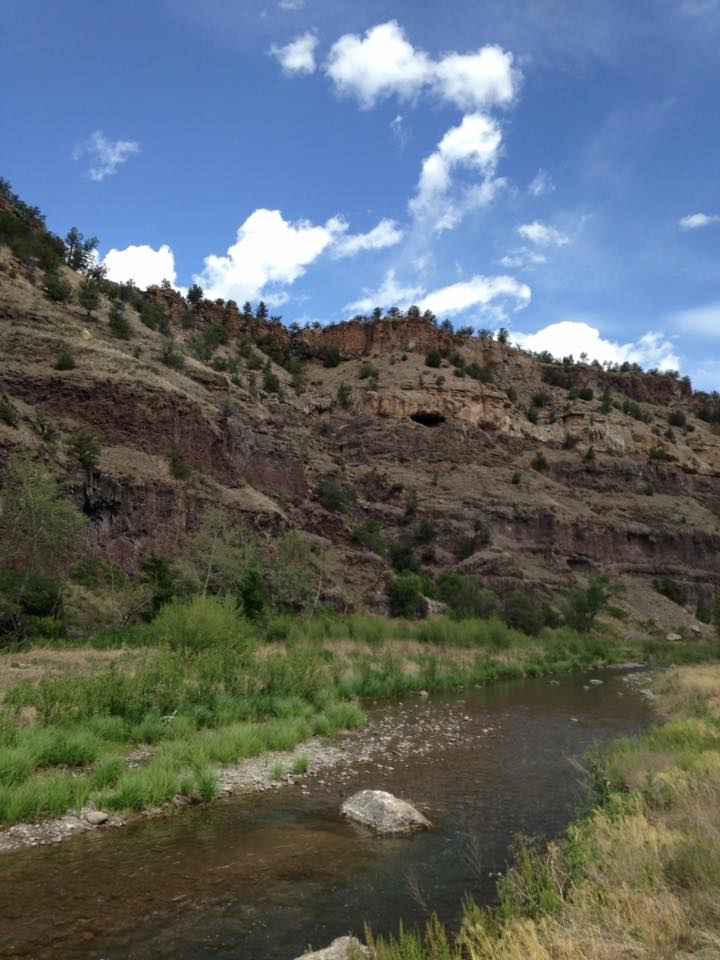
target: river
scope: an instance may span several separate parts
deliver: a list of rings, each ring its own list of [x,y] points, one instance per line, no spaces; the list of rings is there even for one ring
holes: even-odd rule
[[[422,698],[405,696],[403,703],[368,705],[369,728],[354,734],[359,760],[270,792],[185,809],[176,815],[78,836],[55,846],[26,849],[0,857],[0,957],[49,960],[291,960],[310,945],[318,948],[345,933],[362,934],[365,920],[378,932],[395,931],[401,918],[407,925],[423,921],[431,909],[452,925],[457,919],[464,893],[483,903],[493,902],[496,874],[507,866],[509,846],[517,832],[551,838],[564,830],[576,810],[581,790],[570,758],[581,758],[591,746],[643,728],[655,719],[649,704],[619,670],[589,674],[498,683],[483,688]],[[343,798],[364,787],[386,789],[416,804],[434,823],[433,831],[401,839],[380,839],[338,816]],[[382,754],[361,749],[369,737],[382,744]],[[590,686],[589,677],[604,681]]]

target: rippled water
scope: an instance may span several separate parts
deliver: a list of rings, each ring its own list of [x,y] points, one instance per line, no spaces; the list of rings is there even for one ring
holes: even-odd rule
[[[411,924],[427,916],[411,888],[419,888],[426,905],[452,924],[466,891],[482,902],[492,902],[495,886],[489,875],[506,867],[509,844],[516,833],[557,835],[572,817],[580,789],[568,758],[582,756],[590,746],[643,727],[654,718],[648,705],[619,673],[599,673],[606,683],[586,689],[586,676],[565,677],[555,686],[546,679],[504,683],[455,695],[407,699],[403,705],[370,707],[371,719],[409,745],[409,757],[398,758],[392,741],[384,758],[352,765],[340,783],[330,773],[266,794],[187,809],[177,816],[79,836],[54,847],[36,848],[0,857],[0,958],[140,960],[234,958],[250,960],[289,960],[311,944],[317,948],[347,932],[361,933],[366,919],[376,931],[395,931],[400,919]],[[338,816],[341,799],[363,787],[384,788],[413,801],[434,822],[434,831],[402,839],[380,839]],[[430,714],[442,732],[462,722],[462,739],[440,732],[428,743],[426,722]],[[468,854],[470,846],[481,852],[481,870]]]

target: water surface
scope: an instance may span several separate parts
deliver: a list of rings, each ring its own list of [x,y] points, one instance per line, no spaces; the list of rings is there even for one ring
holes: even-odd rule
[[[370,706],[371,727],[386,740],[384,754],[308,780],[273,792],[187,809],[175,816],[80,836],[53,847],[34,848],[0,857],[0,957],[42,960],[290,960],[311,944],[317,948],[346,933],[362,934],[365,919],[379,932],[395,931],[401,918],[409,925],[426,919],[426,906],[453,924],[465,892],[484,903],[492,902],[496,884],[490,875],[504,869],[514,834],[558,835],[573,816],[581,791],[569,758],[580,758],[593,745],[642,728],[654,719],[648,703],[617,673],[594,673],[606,682],[586,690],[588,675],[497,684],[456,694],[406,698],[404,704]],[[380,839],[337,815],[343,798],[363,787],[386,789],[414,802],[434,823],[433,831],[401,839]],[[480,865],[468,850],[480,851]],[[359,747],[366,733],[355,734]]]

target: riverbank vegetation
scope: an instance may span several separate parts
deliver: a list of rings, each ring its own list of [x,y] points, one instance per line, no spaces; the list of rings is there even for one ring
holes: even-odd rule
[[[0,657],[0,825],[54,817],[91,803],[111,812],[159,807],[178,797],[205,801],[217,795],[221,765],[292,748],[312,737],[358,726],[364,718],[358,701],[613,664],[629,660],[687,663],[712,659],[715,645],[691,641],[669,642],[658,632],[634,643],[619,639],[622,620],[610,602],[619,588],[601,575],[555,601],[514,593],[500,601],[469,576],[443,570],[433,582],[415,568],[412,552],[396,550],[389,598],[399,616],[340,615],[324,609],[320,601],[327,563],[320,550],[305,536],[292,530],[270,545],[217,507],[209,508],[178,559],[149,555],[135,578],[86,553],[86,520],[41,461],[19,459],[9,466],[0,507],[0,636],[8,651]],[[429,595],[443,603],[446,615],[426,617]]]
[[[514,851],[514,865],[498,884],[499,906],[482,909],[468,901],[459,933],[454,939],[434,917],[424,934],[403,932],[394,940],[370,939],[375,960],[615,960],[620,957],[672,960],[683,957],[712,957],[720,955],[720,829],[716,815],[720,801],[720,667],[679,668],[655,679],[654,687],[668,722],[638,737],[617,742],[602,762],[593,763],[589,772],[593,785],[589,812],[562,840],[543,849],[535,842],[520,842]]]
[[[530,638],[495,618],[461,620],[441,616],[420,622],[366,616],[340,617],[321,612],[311,617],[273,616],[256,623],[243,616],[232,598],[200,595],[164,604],[152,622],[94,638],[94,649],[58,645],[5,655],[0,662],[0,822],[6,825],[76,811],[90,802],[110,811],[140,810],[165,804],[177,796],[206,801],[217,794],[219,767],[276,750],[289,750],[311,737],[354,727],[364,722],[359,700],[486,683],[495,679],[545,675],[622,662],[629,658],[705,660],[713,653],[709,645],[653,643],[633,647],[608,635],[583,635],[563,626]],[[127,764],[140,751],[142,763]]]

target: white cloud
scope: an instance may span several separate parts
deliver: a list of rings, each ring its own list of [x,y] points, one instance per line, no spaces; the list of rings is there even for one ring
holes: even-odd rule
[[[523,247],[516,250],[500,259],[500,264],[509,269],[515,269],[546,264],[549,258],[544,254]]]
[[[112,141],[108,140],[101,131],[97,130],[91,134],[89,138],[76,146],[73,152],[73,160],[77,161],[87,154],[90,158],[91,164],[88,171],[88,175],[92,181],[100,182],[116,173],[119,166],[125,162],[131,156],[139,152],[140,146],[138,142],[122,140]]]
[[[720,215],[714,214],[696,213],[683,217],[678,221],[678,225],[681,230],[686,231],[692,230],[720,223]]]
[[[366,233],[342,236],[336,242],[333,248],[332,254],[335,259],[352,256],[362,251],[386,248],[398,244],[405,234],[395,221],[387,218],[380,221],[373,229]]]
[[[495,105],[507,106],[515,99],[520,76],[513,70],[513,56],[498,46],[486,46],[471,54],[450,53],[435,65],[435,90],[442,98],[465,110],[472,111]]]
[[[677,329],[684,334],[689,332],[705,336],[720,337],[720,300],[700,306],[673,313],[666,319]]]
[[[382,99],[395,95],[402,99],[413,99],[425,88],[441,99],[469,111],[492,106],[508,106],[516,96],[520,75],[513,67],[513,56],[497,46],[487,46],[468,54],[450,53],[436,61],[410,43],[397,21],[392,20],[368,29],[364,37],[357,34],[347,34],[339,38],[330,50],[326,71],[339,93],[356,96],[363,109],[369,109]]]
[[[528,186],[528,190],[529,194],[535,197],[539,197],[554,191],[556,189],[551,177],[546,171],[540,168],[533,179]]]
[[[313,74],[316,68],[315,55],[315,49],[319,39],[311,32],[306,32],[284,46],[272,46],[270,52],[280,63],[285,73],[292,74]]]
[[[300,9],[305,5],[305,0],[278,0],[278,5],[282,10],[287,11],[295,11]]]
[[[405,308],[419,299],[425,292],[424,288],[419,286],[403,286],[396,281],[396,270],[390,269],[387,273],[381,286],[375,292],[365,288],[363,297],[344,306],[345,311],[352,314],[367,312],[378,306],[384,308],[395,306]]]
[[[176,282],[176,271],[173,250],[166,244],[156,250],[148,245],[131,245],[122,250],[113,248],[106,254],[102,261],[107,270],[107,275],[110,280],[122,282],[132,279],[141,290],[153,284],[158,285],[167,278],[174,287]]]
[[[530,302],[532,294],[530,287],[509,276],[488,277],[477,275],[467,281],[463,281],[432,291],[423,297],[419,305],[423,310],[427,309],[438,315],[459,313],[474,307],[488,307],[497,300],[511,300],[514,304],[514,309],[519,310],[525,308]]]
[[[256,298],[262,291],[266,299],[276,294],[263,292],[267,284],[289,285],[304,274],[307,266],[315,260],[347,230],[347,224],[339,218],[332,218],[323,225],[316,225],[304,220],[293,223],[284,220],[279,210],[258,209],[249,216],[238,230],[236,242],[228,249],[226,256],[211,255],[205,258],[203,272],[194,279],[204,287],[209,298],[230,298],[240,301]]]
[[[674,350],[674,345],[664,334],[650,330],[636,341],[623,344],[603,338],[599,329],[583,321],[562,321],[550,325],[532,334],[512,333],[513,340],[524,348],[535,352],[548,351],[556,357],[572,355],[577,359],[581,353],[586,353],[591,361],[618,363],[628,362],[637,363],[646,368],[671,369],[680,369],[680,361]]]
[[[517,229],[519,235],[530,242],[540,246],[562,246],[569,243],[569,237],[565,234],[553,227],[542,223],[536,220],[533,223],[520,225]]]
[[[394,119],[390,122],[390,126],[393,137],[401,149],[405,147],[409,139],[409,134],[405,123],[405,119],[402,115],[397,114]]]
[[[531,290],[527,285],[507,276],[489,277],[479,276],[428,292],[423,286],[402,285],[397,279],[396,270],[388,271],[381,286],[376,291],[364,290],[365,296],[345,306],[345,310],[350,313],[367,312],[378,306],[385,308],[395,306],[405,309],[414,302],[423,310],[429,310],[437,314],[452,314],[464,312],[472,308],[480,308],[481,313],[492,311],[504,317],[501,304],[511,300],[515,310],[523,309],[531,300]]]
[[[489,117],[479,112],[465,116],[460,124],[447,131],[432,154],[424,159],[416,193],[409,205],[416,217],[432,219],[435,230],[448,229],[456,225],[468,206],[479,206],[491,202],[497,190],[504,182],[493,178],[502,141],[502,136],[499,126]],[[452,172],[459,167],[479,171],[484,177],[483,183],[474,185],[471,193],[458,205],[449,204],[444,200],[452,185]]]
[[[339,38],[331,48],[326,69],[327,73],[341,94],[355,94],[364,110],[372,107],[377,101],[393,94],[406,99],[414,97],[433,77],[433,63],[422,51],[416,51],[406,38],[404,32],[395,20],[369,28],[364,39],[356,34],[347,34]]]

